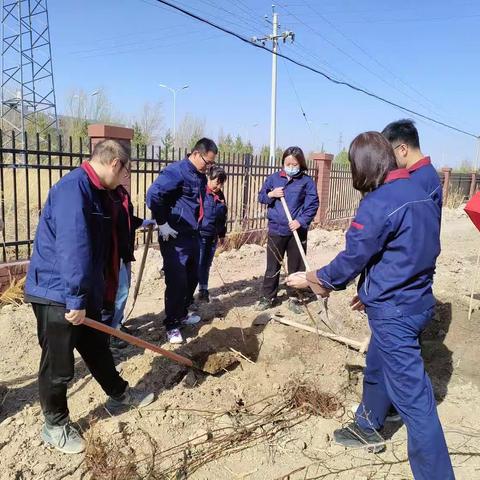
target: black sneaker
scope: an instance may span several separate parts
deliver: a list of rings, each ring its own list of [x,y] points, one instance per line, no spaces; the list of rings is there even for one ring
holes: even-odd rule
[[[128,327],[123,324],[120,324],[120,330],[125,333],[132,335],[135,335],[135,330],[132,329]]]
[[[128,345],[129,344],[125,341],[119,338],[112,335],[110,338],[110,347],[114,349],[123,349],[127,347]]]
[[[200,289],[198,295],[198,301],[208,303],[210,302],[208,290],[204,289]]]
[[[258,311],[263,311],[271,308],[275,306],[276,304],[276,300],[274,299],[269,299],[265,297],[261,297],[260,299],[255,306],[255,310]]]
[[[347,447],[351,447],[355,448],[364,447],[371,453],[378,453],[383,452],[386,448],[384,439],[375,431],[371,432],[371,433],[363,431],[356,423],[351,423],[345,427],[334,431],[334,439],[336,443]]]
[[[289,310],[298,315],[303,313],[303,309],[301,304],[299,300],[296,298],[289,298],[288,303],[287,305]]]

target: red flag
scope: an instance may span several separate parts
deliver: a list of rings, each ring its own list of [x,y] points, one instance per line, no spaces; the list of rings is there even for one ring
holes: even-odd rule
[[[471,220],[478,230],[480,230],[480,192],[476,192],[470,200],[465,207],[465,211]]]

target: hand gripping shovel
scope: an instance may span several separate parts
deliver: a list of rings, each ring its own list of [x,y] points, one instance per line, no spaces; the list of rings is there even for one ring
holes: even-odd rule
[[[320,319],[327,328],[334,333],[336,333],[334,329],[332,328],[328,313],[327,299],[320,296],[317,296],[321,308],[320,315]],[[308,262],[297,231],[293,231],[294,238],[307,271],[311,270]],[[284,197],[280,198],[284,210],[286,215],[289,222],[293,221],[289,208]],[[288,273],[294,273],[293,271]]]
[[[204,373],[214,375],[239,362],[232,352],[222,352],[207,354],[201,359],[201,363],[197,363],[188,358],[157,346],[146,341],[91,319],[86,318],[83,324],[89,327],[116,337],[141,348],[150,350],[184,366],[198,370]]]

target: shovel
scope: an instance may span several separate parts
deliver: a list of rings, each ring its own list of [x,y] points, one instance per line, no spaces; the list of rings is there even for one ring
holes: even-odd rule
[[[327,299],[317,295],[318,300],[321,308],[320,315],[320,319],[322,322],[331,332],[336,333],[330,324],[327,305]],[[308,262],[297,231],[293,231],[294,238],[307,271],[311,270]],[[280,197],[281,202],[286,215],[289,222],[293,221],[289,208],[284,197]]]
[[[238,358],[231,352],[206,353],[204,358],[201,359],[201,363],[197,363],[188,358],[157,346],[139,338],[121,331],[89,318],[86,317],[83,324],[94,329],[116,337],[138,347],[150,350],[184,366],[198,370],[203,373],[213,375],[217,374],[238,362]]]
[[[151,243],[153,231],[153,225],[149,225],[148,229],[141,261],[137,278],[133,295],[133,300],[132,305],[129,312],[125,318],[125,322],[128,320],[133,311],[135,306],[136,300],[138,296],[143,275],[144,270],[149,247]]]

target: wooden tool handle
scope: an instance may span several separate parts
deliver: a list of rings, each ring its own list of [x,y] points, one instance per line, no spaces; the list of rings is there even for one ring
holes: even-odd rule
[[[298,248],[306,269],[308,271],[310,271],[310,267],[307,260],[304,248],[303,247],[297,231],[295,231],[297,230],[293,231],[293,235],[297,244]],[[285,199],[284,197],[280,197],[281,202],[288,220],[290,222],[294,221],[293,220],[291,214]]]
[[[189,367],[196,367],[191,360],[175,353],[164,349],[148,342],[132,335],[122,332],[121,330],[115,329],[102,323],[89,318],[86,318],[83,324],[95,329],[116,337],[141,348],[150,350],[167,358],[173,361]]]
[[[325,337],[346,345],[354,349],[364,353],[368,347],[368,343],[366,346],[366,341],[362,342],[338,335],[320,330],[313,327],[302,324],[283,318],[273,316],[272,318],[277,322],[310,332],[318,334],[320,336]]]
[[[153,225],[149,225],[141,261],[139,270],[137,278],[133,295],[133,301],[135,301],[138,295],[145,266],[147,256],[153,233]]]

